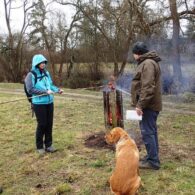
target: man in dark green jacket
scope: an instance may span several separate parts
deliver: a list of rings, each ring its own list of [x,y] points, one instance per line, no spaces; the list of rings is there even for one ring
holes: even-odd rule
[[[144,159],[140,161],[140,168],[149,168],[158,170],[160,168],[159,151],[158,138],[157,127],[156,123],[158,115],[162,108],[161,87],[161,81],[160,77],[161,73],[160,68],[158,62],[162,60],[160,58],[155,51],[149,51],[146,45],[142,42],[136,42],[133,47],[133,55],[138,64],[131,86],[131,90],[132,106],[134,106],[138,115],[142,115],[142,121],[140,121],[140,127],[143,140],[146,148],[147,154]]]

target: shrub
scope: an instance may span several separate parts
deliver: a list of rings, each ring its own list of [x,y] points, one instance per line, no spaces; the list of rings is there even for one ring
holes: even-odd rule
[[[69,78],[64,81],[63,85],[69,88],[75,89],[76,88],[82,88],[94,86],[93,85],[103,77],[103,74],[101,72],[97,73],[99,75],[94,76],[95,73],[91,71],[91,65],[77,64],[77,66],[73,69],[71,74]],[[96,80],[97,78],[98,80]]]
[[[187,92],[181,95],[182,101],[182,102],[187,103],[195,103],[195,94],[193,93]]]

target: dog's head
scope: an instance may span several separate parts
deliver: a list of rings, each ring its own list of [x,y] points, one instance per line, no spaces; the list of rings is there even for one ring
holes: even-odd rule
[[[128,135],[122,128],[118,127],[114,128],[110,131],[110,132],[105,135],[105,139],[108,144],[116,144],[119,140],[120,138],[124,137],[128,137]]]

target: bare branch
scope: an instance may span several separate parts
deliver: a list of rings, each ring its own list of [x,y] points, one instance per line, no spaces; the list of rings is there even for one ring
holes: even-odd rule
[[[187,15],[195,15],[195,8],[191,10],[186,10],[179,13],[178,14],[178,15],[180,19],[183,18],[187,18]],[[168,21],[172,19],[172,16],[166,16],[168,17],[163,17],[154,21],[149,23],[150,27],[151,26],[167,21]]]

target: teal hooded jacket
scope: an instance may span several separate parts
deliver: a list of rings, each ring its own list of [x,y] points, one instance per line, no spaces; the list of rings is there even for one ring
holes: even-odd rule
[[[59,88],[54,85],[52,81],[51,77],[49,73],[46,69],[45,67],[43,71],[42,71],[36,66],[43,62],[47,65],[47,59],[41,54],[37,54],[36,56],[35,54],[32,60],[32,66],[31,70],[35,72],[37,76],[37,81],[35,84],[35,76],[30,71],[27,75],[25,79],[25,82],[28,93],[32,94],[32,103],[35,104],[48,104],[53,103],[54,97],[52,94],[48,95],[46,91],[51,90],[56,93],[59,91]],[[42,95],[44,96],[34,97],[38,95]]]

